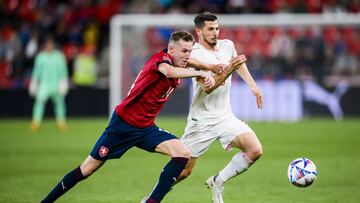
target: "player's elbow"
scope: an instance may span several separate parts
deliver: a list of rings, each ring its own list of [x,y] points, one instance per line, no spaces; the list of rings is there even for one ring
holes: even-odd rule
[[[167,68],[165,76],[168,78],[177,78],[179,77],[179,73],[176,69],[175,71],[175,68],[171,66],[172,67],[169,67]]]
[[[171,75],[170,74],[166,72],[167,73],[163,73],[164,76],[168,78],[171,78]]]
[[[177,72],[171,71],[169,73],[168,71],[165,75],[164,73],[165,77],[170,78],[179,78],[179,75],[177,74],[175,73]]]
[[[159,66],[159,70],[165,77],[170,78],[174,78],[176,73],[175,74],[175,70],[172,68],[174,67],[172,67],[167,64],[166,65],[162,64]]]

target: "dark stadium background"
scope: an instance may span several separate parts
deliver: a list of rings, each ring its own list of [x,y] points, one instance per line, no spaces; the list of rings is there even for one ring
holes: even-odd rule
[[[324,14],[359,13],[359,1],[319,0],[245,0],[241,1],[231,0],[200,0],[196,1],[182,0],[163,0],[133,1],[111,0],[104,1],[90,0],[47,1],[27,0],[22,1],[10,0],[0,1],[0,107],[0,117],[30,117],[33,100],[28,96],[27,91],[35,54],[41,49],[43,39],[49,34],[55,37],[59,48],[63,51],[66,56],[70,75],[71,89],[66,99],[68,116],[105,116],[109,114],[108,85],[109,63],[109,22],[112,16],[119,14],[139,13],[160,14],[178,13],[195,14],[206,10],[219,14],[279,14],[283,13],[302,14]],[[237,28],[222,28],[220,37],[232,38],[235,42],[239,53],[245,53],[248,58],[248,64],[255,79],[268,79],[272,80],[293,79],[299,79],[304,73],[310,74],[319,85],[331,92],[335,87],[336,81],[343,78],[349,82],[350,87],[341,100],[341,105],[346,116],[360,116],[360,67],[359,63],[360,47],[360,26],[333,26],[329,25],[320,27],[320,35],[315,35],[311,27],[307,27],[301,32],[295,27],[283,29],[286,35],[295,45],[296,58],[290,58],[283,53],[276,56],[271,56],[270,43],[281,29],[275,26],[264,28],[260,27],[250,28],[241,27]],[[74,62],[78,54],[85,52],[88,47],[95,47],[95,57],[98,74],[96,83],[84,87],[73,82]],[[188,109],[189,93],[187,88],[183,87],[175,96],[181,99],[172,99],[161,114],[167,115],[186,115]],[[151,47],[147,52],[152,53],[165,47],[168,36],[167,31],[149,28],[145,34],[147,40],[144,46]],[[329,111],[322,105],[312,102],[304,102],[304,106],[307,116],[330,116]],[[131,76],[125,78],[124,92],[127,92],[141,65],[131,62],[132,66],[124,72],[130,72]],[[47,106],[46,115],[53,115],[50,101]],[[175,112],[167,107],[174,105],[178,106]],[[35,44],[37,48],[27,52]]]
[[[109,112],[109,24],[111,17],[117,14],[167,14],[171,13],[196,14],[205,10],[220,14],[261,14],[274,15],[286,13],[293,14],[312,14],[340,16],[344,14],[360,15],[360,0],[103,0],[0,0],[0,203],[18,203],[39,202],[67,171],[75,167],[86,157],[107,124]],[[343,120],[335,122],[326,106],[303,100],[304,118],[296,122],[262,121],[247,121],[262,142],[264,153],[260,160],[245,173],[227,183],[224,192],[224,200],[228,203],[290,203],[340,203],[358,203],[360,198],[359,188],[360,144],[360,26],[327,26],[320,27],[314,37],[311,27],[307,27],[299,33],[296,26],[285,30],[285,34],[295,45],[296,57],[290,59],[283,53],[272,58],[268,48],[280,27],[258,28],[249,29],[241,27],[223,29],[221,35],[234,37],[238,51],[246,54],[250,70],[257,80],[279,81],[288,79],[301,80],[304,76],[312,78],[320,87],[330,92],[334,91],[338,80],[345,80],[350,87],[340,100],[344,116]],[[164,164],[168,161],[168,157],[146,153],[134,147],[119,160],[110,161],[91,177],[77,185],[57,202],[113,202],[130,203],[139,202],[153,187]],[[68,121],[68,130],[64,132],[59,131],[53,118],[52,102],[47,103],[46,111],[47,117],[38,132],[31,132],[30,125],[33,100],[27,90],[35,54],[40,50],[41,43],[47,34],[53,34],[59,47],[66,55],[70,76],[71,89],[66,98]],[[197,203],[210,202],[210,191],[204,187],[205,180],[226,165],[236,151],[225,153],[218,143],[214,143],[206,154],[199,159],[191,177],[174,188],[164,201],[168,203]],[[189,81],[185,80],[184,84],[178,89],[163,110],[156,124],[178,136],[183,135],[189,104]],[[308,188],[296,188],[288,181],[286,172],[289,163],[297,157],[309,157],[317,166],[319,175],[315,183]],[[89,86],[78,86],[72,79],[76,57],[90,47],[95,48],[94,57],[98,65],[97,82]],[[150,53],[164,48],[168,35],[165,29],[146,29],[145,46]],[[127,92],[138,71],[139,65],[125,70],[128,75],[123,93]],[[140,61],[129,61],[136,65]],[[234,81],[239,81],[239,77],[234,77]]]

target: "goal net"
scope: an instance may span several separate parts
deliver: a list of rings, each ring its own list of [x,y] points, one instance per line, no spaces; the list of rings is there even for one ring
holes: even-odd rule
[[[354,14],[323,14],[319,15],[297,14],[278,14],[274,15],[217,15],[220,28],[220,39],[230,39],[234,41],[238,54],[245,54],[248,59],[247,63],[250,71],[264,93],[264,109],[260,111],[256,108],[255,100],[251,93],[236,73],[233,77],[231,102],[235,114],[245,120],[276,120],[295,121],[304,117],[303,101],[308,97],[304,96],[303,83],[299,82],[299,78],[303,76],[309,76],[320,91],[324,91],[322,95],[329,93],[323,87],[327,85],[334,87],[336,82],[331,83],[330,76],[355,73],[352,67],[336,65],[341,62],[335,60],[341,52],[354,57],[359,55],[359,41],[360,15]],[[137,75],[150,55],[166,47],[171,32],[175,30],[188,30],[195,35],[193,25],[194,15],[182,15],[178,14],[156,15],[131,14],[114,16],[111,21],[110,44],[110,56],[109,113],[113,111],[115,106],[125,97]],[[165,114],[187,115],[192,93],[191,80],[182,80],[182,85],[175,91],[174,98],[170,99],[171,107],[165,106]],[[342,113],[341,109],[330,109],[331,114]]]

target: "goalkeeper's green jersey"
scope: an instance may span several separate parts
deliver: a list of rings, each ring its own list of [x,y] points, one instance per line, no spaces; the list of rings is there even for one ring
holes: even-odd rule
[[[47,89],[51,91],[58,91],[60,81],[68,77],[68,73],[67,69],[66,62],[64,55],[59,51],[55,50],[51,52],[42,51],[37,55],[35,60],[34,69],[32,73],[32,79],[39,81],[39,89]]]

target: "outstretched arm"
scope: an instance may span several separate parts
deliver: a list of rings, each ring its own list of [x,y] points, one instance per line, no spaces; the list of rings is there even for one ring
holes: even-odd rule
[[[263,97],[261,91],[257,86],[256,82],[255,81],[251,75],[245,63],[243,63],[237,71],[240,76],[246,83],[249,87],[256,98],[257,107],[260,109],[262,109],[263,101]]]
[[[220,75],[224,73],[226,65],[224,64],[208,64],[203,62],[199,60],[194,58],[190,58],[190,59],[187,64],[187,67],[192,67],[199,70],[210,71],[211,71],[216,74]]]
[[[202,88],[205,92],[209,94],[218,87],[223,84],[226,80],[233,72],[239,68],[239,66],[245,63],[246,59],[245,55],[240,55],[238,56],[233,58],[227,66],[223,74],[213,76],[215,83],[212,87],[208,87],[202,86]]]
[[[203,79],[204,81],[204,86],[206,86],[208,88],[213,86],[215,82],[212,76],[206,72],[204,71],[200,71],[191,69],[187,69],[183,68],[175,67],[166,63],[162,63],[158,65],[158,70],[168,78],[185,78],[198,77]]]

